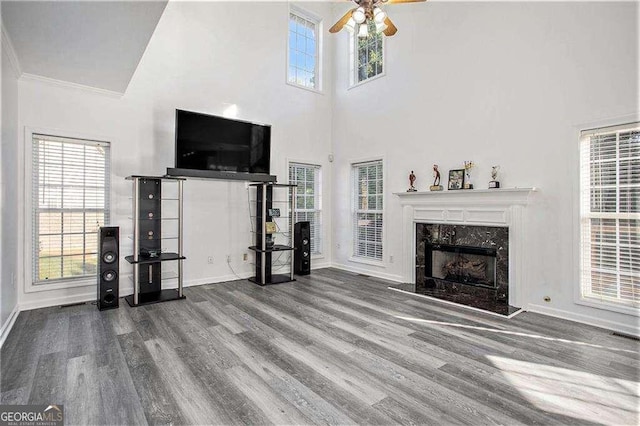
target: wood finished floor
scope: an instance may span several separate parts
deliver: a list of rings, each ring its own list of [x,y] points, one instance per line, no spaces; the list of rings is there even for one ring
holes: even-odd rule
[[[100,312],[92,305],[22,311],[1,351],[1,396],[3,404],[65,404],[66,424],[464,424],[638,424],[639,387],[639,343],[596,328],[529,313],[507,320],[388,290],[386,282],[325,268],[295,282],[263,288],[243,280],[188,288],[185,300],[130,309],[122,299],[118,310]]]

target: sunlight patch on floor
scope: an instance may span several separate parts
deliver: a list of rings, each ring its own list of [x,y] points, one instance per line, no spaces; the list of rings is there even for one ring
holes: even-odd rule
[[[400,316],[395,316],[396,318],[416,323],[433,324],[431,325],[445,326],[482,331],[486,331],[496,333],[530,338],[577,345],[620,352],[624,352],[633,354],[637,354],[637,351],[604,346],[590,343],[570,340],[533,334],[485,327],[454,323]]]
[[[609,424],[637,424],[639,417],[639,403],[640,383],[563,368],[496,356],[486,356],[496,368],[498,368],[511,385],[524,397],[539,409],[590,422]]]

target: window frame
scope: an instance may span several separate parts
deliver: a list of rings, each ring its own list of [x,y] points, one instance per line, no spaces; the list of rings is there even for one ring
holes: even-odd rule
[[[287,163],[287,169],[288,183],[292,184],[290,177],[292,167],[309,168],[314,169],[314,205],[317,206],[313,209],[303,209],[301,210],[296,207],[296,215],[299,211],[316,213],[319,221],[314,226],[319,229],[317,231],[320,241],[314,240],[317,251],[311,251],[312,258],[318,258],[323,257],[324,243],[323,213],[322,206],[322,165],[308,162],[289,160]],[[297,218],[294,217],[294,223]],[[311,238],[314,238],[313,233]]]
[[[285,83],[290,86],[320,94],[324,94],[323,87],[324,83],[323,72],[323,20],[322,18],[306,10],[294,5],[289,5],[289,10],[287,16],[286,34],[285,77]],[[298,84],[296,81],[289,81],[290,54],[292,46],[290,45],[289,34],[290,14],[295,15],[299,17],[315,24],[315,31],[316,37],[315,74],[317,78],[316,87],[310,87]]]
[[[351,195],[351,213],[350,218],[351,243],[351,254],[348,261],[371,265],[372,266],[385,267],[386,240],[387,230],[385,217],[386,201],[385,203],[386,179],[386,163],[384,157],[374,157],[350,162]],[[362,210],[358,208],[358,192],[357,188],[358,182],[358,167],[373,163],[380,163],[382,170],[382,191],[380,194],[382,197],[382,208],[375,210]],[[382,222],[381,229],[382,235],[380,244],[381,250],[381,254],[380,259],[376,258],[359,255],[356,248],[358,243],[357,236],[358,231],[357,218],[357,214],[369,212],[382,215]]]
[[[54,135],[58,137],[108,143],[110,151],[108,169],[109,186],[105,191],[105,216],[113,219],[114,179],[114,173],[112,165],[116,149],[113,137],[100,134],[92,134],[81,132],[57,129],[24,126],[23,147],[19,152],[20,156],[19,161],[23,166],[24,173],[20,174],[19,186],[23,189],[19,192],[19,200],[21,204],[18,227],[23,230],[23,238],[19,239],[18,251],[23,253],[23,260],[20,264],[19,276],[23,282],[24,293],[33,293],[83,287],[92,287],[96,285],[96,277],[91,275],[82,277],[58,279],[36,284],[33,275],[33,206],[32,200],[33,182],[32,178],[33,164],[32,159],[34,135]]]
[[[382,72],[376,75],[358,82],[357,50],[358,38],[357,31],[349,32],[349,55],[348,59],[349,73],[349,85],[348,90],[361,86],[369,82],[374,81],[385,76],[386,76],[387,67],[387,63],[386,59],[387,55],[386,37],[383,35],[381,36],[382,44]]]
[[[627,213],[623,212],[609,213],[593,213],[584,211],[586,195],[590,201],[590,192],[592,187],[590,169],[584,169],[585,162],[588,167],[590,163],[590,147],[585,148],[584,145],[589,143],[589,137],[595,134],[603,134],[616,133],[616,142],[620,133],[640,128],[640,122],[636,115],[623,118],[605,121],[577,127],[578,139],[577,160],[577,186],[575,207],[576,215],[575,237],[576,259],[575,275],[577,284],[574,288],[574,302],[579,305],[636,316],[640,316],[640,303],[616,301],[585,294],[585,288],[587,284],[582,280],[586,266],[584,260],[586,255],[590,255],[591,244],[583,240],[585,221],[592,218],[623,219],[640,219],[640,213]],[[616,170],[616,194],[619,194],[619,175]],[[615,161],[617,170],[619,159],[619,151],[616,147]],[[620,201],[616,195],[616,204]],[[616,239],[620,237],[616,231]],[[617,241],[615,248],[619,248]],[[587,182],[586,189],[583,183]]]

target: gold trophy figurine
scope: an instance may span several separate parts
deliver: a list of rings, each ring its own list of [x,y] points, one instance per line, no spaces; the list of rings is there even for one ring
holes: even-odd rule
[[[473,189],[473,185],[471,182],[471,175],[470,177],[471,169],[476,165],[471,161],[465,161],[464,164],[465,174],[466,176],[463,188],[466,189]]]
[[[441,178],[440,173],[438,169],[438,165],[434,163],[433,167],[434,181],[432,186],[430,186],[430,191],[442,191],[444,187],[440,184],[440,180]]]
[[[415,192],[417,191],[414,185],[416,178],[416,177],[413,170],[412,170],[409,176],[410,187],[409,188],[407,191],[408,192]]]
[[[489,183],[489,189],[496,189],[500,188],[500,183],[497,179],[498,174],[500,167],[499,165],[495,165],[497,166],[492,166],[491,176],[492,180]]]

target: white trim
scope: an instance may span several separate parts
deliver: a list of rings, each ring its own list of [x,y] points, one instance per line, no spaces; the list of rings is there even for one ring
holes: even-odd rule
[[[598,318],[591,315],[586,315],[535,304],[528,304],[526,311],[545,315],[598,327],[603,328],[638,337],[640,337],[640,330],[638,326],[628,325],[620,322]]]
[[[363,268],[353,265],[349,265],[336,263],[332,263],[330,267],[349,272],[371,276],[383,279],[394,282],[401,283],[405,283],[400,275],[391,274],[383,272],[372,270],[369,268]]]
[[[29,73],[22,73],[19,79],[20,81],[29,82],[37,82],[51,86],[85,91],[113,98],[121,98],[125,93],[79,84],[46,77]]]
[[[5,322],[0,329],[0,347],[1,349],[14,325],[20,311],[18,304],[16,304]]]
[[[356,262],[363,263],[368,263],[362,259],[374,262],[370,265],[375,266],[386,267],[385,257],[388,238],[387,237],[388,226],[386,218],[387,217],[388,193],[388,172],[386,156],[383,155],[360,158],[349,160],[349,184],[350,210],[349,214],[348,227],[350,234],[350,254],[349,261],[355,261],[352,259],[357,259]],[[366,258],[355,256],[355,227],[354,220],[357,203],[356,197],[354,193],[355,181],[356,177],[354,173],[354,167],[362,163],[377,162],[382,162],[383,176],[382,180],[383,188],[382,197],[383,195],[383,205],[382,210],[383,220],[382,231],[383,235],[382,240],[382,255],[380,260]]]
[[[375,260],[370,258],[352,255],[348,258],[349,262],[353,262],[382,268],[387,268],[383,260]],[[383,217],[383,234],[384,232],[384,215]],[[383,249],[383,259],[384,259],[384,247]],[[383,238],[384,240],[384,235]]]
[[[23,281],[23,290],[25,294],[72,288],[94,286],[96,282],[90,282],[93,278],[53,282],[49,284],[45,283],[33,284],[32,269],[32,207],[31,185],[32,169],[31,153],[34,134],[40,134],[95,141],[109,142],[110,150],[110,158],[114,159],[114,151],[116,143],[116,139],[103,135],[93,135],[79,132],[57,129],[25,126],[23,136],[23,149],[19,150],[19,163],[23,164],[23,173],[19,174],[18,193],[19,212],[18,217],[18,228],[22,233],[22,238],[18,242],[18,253],[23,253],[23,262],[19,263],[19,275]],[[115,168],[110,166],[110,186],[108,196],[110,200],[115,200]],[[114,203],[109,201],[109,217],[113,219]]]
[[[447,304],[453,306],[471,310],[478,312],[495,316],[505,319],[510,319],[525,311],[521,308],[509,315],[504,315],[471,306],[458,303],[446,300],[440,299],[426,295],[392,287],[386,287],[390,290],[396,291],[417,297],[424,298],[436,302]]]
[[[352,32],[348,32],[349,41],[348,60],[347,59],[348,67],[348,75],[349,77],[347,91],[363,85],[366,83],[376,80],[382,77],[386,76],[387,66],[387,45],[386,36],[382,35],[382,61],[383,71],[380,73],[374,76],[361,81],[357,81],[357,69],[356,65],[357,49],[356,47],[358,36],[356,31]]]
[[[22,70],[17,55],[10,37],[3,23],[0,20],[2,49],[6,52],[9,59],[9,62],[14,73],[16,78],[20,78],[22,74]]]
[[[639,317],[640,315],[640,308],[620,303],[610,302],[602,300],[595,298],[585,297],[581,297],[580,299],[574,301],[576,304],[598,309],[616,312],[628,315]]]
[[[289,9],[287,15],[286,32],[285,77],[285,83],[292,87],[303,89],[316,94],[324,95],[323,59],[324,55],[323,51],[324,47],[323,24],[323,19],[319,16],[300,7],[289,3]],[[290,51],[289,36],[289,21],[291,13],[312,22],[316,25],[316,75],[317,79],[316,86],[312,88],[289,81],[289,64],[290,60],[289,55]]]

